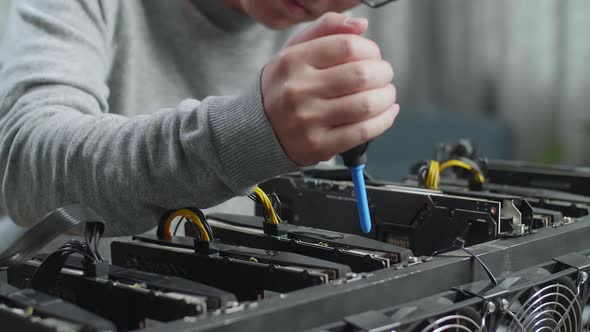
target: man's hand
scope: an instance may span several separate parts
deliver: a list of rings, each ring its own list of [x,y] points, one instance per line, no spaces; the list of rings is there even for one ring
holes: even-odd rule
[[[265,109],[273,129],[288,157],[299,166],[306,166],[322,161],[374,138],[390,128],[400,108],[396,103],[396,88],[392,85],[393,73],[391,65],[382,59],[380,48],[373,42],[360,36],[368,28],[366,19],[348,18],[339,14],[330,13],[323,16],[295,37],[268,63],[263,71],[261,85]]]

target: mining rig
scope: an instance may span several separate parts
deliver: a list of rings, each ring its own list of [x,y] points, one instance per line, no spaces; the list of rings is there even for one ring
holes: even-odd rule
[[[365,177],[373,228],[367,235],[358,228],[354,189],[346,169],[333,167],[277,177],[258,186],[249,198],[257,202],[257,217],[222,213],[206,215],[194,207],[171,211],[162,217],[156,232],[135,235],[132,239],[112,242],[110,262],[104,259],[97,248],[105,225],[91,209],[76,205],[60,208],[28,231],[26,238],[0,256],[0,263],[7,271],[7,282],[0,282],[0,326],[3,331],[184,331],[407,331],[589,331],[590,215],[590,169],[544,166],[535,164],[478,158],[465,142],[440,146],[433,160],[417,163],[405,180],[396,183]],[[83,239],[69,241],[53,253],[36,253],[48,238],[78,224],[86,225]]]

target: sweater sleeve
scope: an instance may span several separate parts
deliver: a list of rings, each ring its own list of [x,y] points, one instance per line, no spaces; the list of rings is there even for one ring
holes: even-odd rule
[[[298,169],[286,156],[275,136],[263,110],[259,82],[254,82],[250,90],[239,96],[209,97],[200,102],[193,99],[179,101],[178,107],[130,118],[108,113],[108,91],[107,83],[111,61],[110,40],[113,15],[105,5],[116,1],[68,0],[14,0],[0,59],[0,150],[1,206],[18,225],[29,226],[51,210],[69,203],[82,203],[95,209],[107,222],[108,235],[124,235],[138,233],[152,227],[165,210],[190,206],[206,208],[250,191],[251,187],[262,180]]]

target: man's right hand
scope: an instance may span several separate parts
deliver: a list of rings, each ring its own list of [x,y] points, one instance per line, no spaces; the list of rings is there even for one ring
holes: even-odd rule
[[[348,18],[340,14],[329,13],[323,16],[291,40],[264,68],[261,80],[262,93],[266,112],[275,133],[288,157],[299,166],[307,166],[325,160],[374,138],[390,128],[400,108],[396,103],[396,88],[392,85],[393,71],[391,64],[383,60],[378,45],[360,35],[367,29],[366,19]]]

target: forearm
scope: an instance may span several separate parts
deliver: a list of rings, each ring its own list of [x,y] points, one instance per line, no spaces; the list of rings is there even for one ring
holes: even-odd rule
[[[73,108],[75,103],[57,103],[59,95],[69,96],[68,100],[74,100],[76,90],[66,87],[47,86],[36,88],[20,98],[3,118],[0,134],[2,159],[1,163],[4,203],[11,217],[20,225],[30,225],[52,209],[68,203],[79,202],[93,208],[107,220],[109,234],[133,234],[154,226],[164,210],[190,206],[205,208],[246,192],[259,181],[278,174],[295,170],[294,165],[286,158],[271,129],[261,105],[260,96],[257,88],[239,97],[221,97],[207,98],[202,104],[195,100],[185,100],[175,109],[162,110],[152,115],[130,118],[106,114],[85,114]]]
[[[120,8],[118,1],[59,0],[54,1],[20,0],[14,2],[0,55],[0,155],[1,205],[15,222],[26,227],[39,220],[46,213],[67,203],[81,203],[95,209],[109,224],[106,230],[112,234],[133,234],[154,226],[157,220],[165,210],[188,206],[205,208],[247,191],[258,182],[275,175],[296,169],[283,152],[266,118],[258,83],[239,97],[221,97],[207,98],[201,103],[195,100],[181,102],[178,107],[153,113],[155,109],[138,110],[110,109],[108,83],[113,67],[117,42],[113,40]],[[151,113],[145,116],[125,117],[109,113],[123,114]]]

